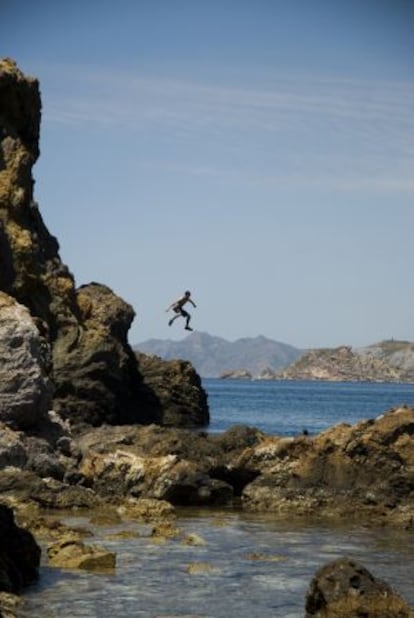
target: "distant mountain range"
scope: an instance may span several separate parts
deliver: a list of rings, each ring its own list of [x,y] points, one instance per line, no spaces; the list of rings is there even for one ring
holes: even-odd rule
[[[252,338],[242,338],[232,342],[205,333],[195,332],[180,341],[150,339],[134,346],[135,350],[167,360],[178,358],[190,361],[201,377],[214,377],[307,380],[353,381],[414,382],[414,342],[387,340],[361,348],[342,346],[338,348],[318,348],[310,350],[304,350],[260,336]]]
[[[242,370],[256,376],[269,372],[273,373],[289,365],[302,355],[304,351],[287,344],[274,341],[263,336],[259,336],[252,338],[242,338],[233,342],[201,332],[194,332],[180,341],[152,339],[140,343],[133,346],[135,350],[148,354],[156,355],[166,360],[179,358],[190,361],[201,377],[220,377],[224,373]]]

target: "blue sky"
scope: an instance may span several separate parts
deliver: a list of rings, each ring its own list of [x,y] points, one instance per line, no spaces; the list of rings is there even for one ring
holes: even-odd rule
[[[184,289],[190,289],[198,308],[191,310],[195,329],[231,340],[260,334],[300,347],[361,346],[392,337],[414,341],[414,288],[412,282],[414,214],[414,8],[413,0],[157,0],[74,0],[70,2],[1,0],[0,55],[14,58],[24,72],[39,78],[42,96],[41,157],[34,167],[35,195],[48,228],[59,240],[61,257],[74,274],[77,286],[95,280],[106,284],[132,305],[137,313],[129,337],[132,344],[151,338],[182,339],[186,334],[179,319],[169,329],[165,309]]]

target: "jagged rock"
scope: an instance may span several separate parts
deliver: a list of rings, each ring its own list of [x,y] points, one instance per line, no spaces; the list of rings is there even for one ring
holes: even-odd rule
[[[134,427],[100,428],[83,435],[78,441],[84,457],[81,467],[82,472],[98,494],[116,497],[128,495],[165,499],[176,504],[227,504],[232,502],[234,495],[239,495],[245,485],[257,476],[258,472],[251,472],[248,468],[238,469],[231,464],[243,450],[257,443],[262,432],[252,428],[237,426],[221,434],[212,436],[183,429],[161,427],[152,425],[147,427]]]
[[[159,421],[161,412],[158,400],[142,382],[135,357],[127,342],[127,333],[134,316],[133,308],[114,294],[108,287],[95,283],[79,287],[76,294],[80,315],[80,322],[72,328],[67,328],[65,332],[53,345],[53,362],[56,385],[55,406],[57,412],[78,426],[87,425],[98,426],[104,422],[114,424],[137,422]]]
[[[412,448],[412,437],[414,433],[414,408],[398,408],[370,421],[362,421],[352,426],[340,424],[315,436],[299,436],[295,438],[265,437],[250,449],[246,449],[233,464],[234,468],[248,468],[259,473],[253,482],[244,488],[242,497],[244,508],[251,510],[267,510],[286,514],[311,515],[335,514],[344,517],[384,521],[391,520],[407,527],[412,526],[414,514],[414,452]]]
[[[99,506],[101,501],[92,489],[78,485],[69,485],[52,478],[42,479],[42,482],[34,489],[29,494],[30,498],[44,508],[53,509],[58,509],[85,508],[91,509]]]
[[[45,343],[27,309],[8,295],[0,291],[0,355],[2,360],[0,368],[0,421],[11,423],[18,427],[27,429],[36,425],[45,417],[52,404],[52,385],[47,375]]]
[[[27,458],[27,454],[22,441],[22,433],[13,430],[4,424],[0,423],[0,470],[8,466],[22,467],[26,464]]]
[[[174,517],[175,509],[171,503],[162,500],[147,498],[143,498],[139,499],[127,499],[117,510],[118,514],[126,518],[142,520],[147,522]]]
[[[92,508],[97,507],[101,504],[101,500],[92,489],[79,485],[70,485],[52,478],[41,478],[32,471],[24,470],[10,466],[2,470],[0,476],[0,494],[6,498],[9,497],[17,498],[22,501],[26,500],[34,502],[44,508],[53,509]]]
[[[84,458],[88,457],[91,453],[109,453],[119,450],[130,452],[145,458],[152,457],[176,456],[181,459],[198,460],[200,464],[204,461],[214,461],[222,455],[222,450],[217,441],[203,432],[196,432],[188,429],[164,427],[153,425],[147,426],[125,426],[111,427],[103,426],[89,431],[78,438],[78,444]]]
[[[176,427],[185,426],[197,426],[208,425],[210,419],[206,393],[201,383],[201,379],[190,363],[182,360],[176,360],[164,361],[155,356],[148,356],[144,354],[137,354],[138,363],[144,382],[156,396],[161,405],[162,412],[160,420],[162,424]]]
[[[28,308],[51,352],[49,371],[56,386],[53,407],[64,419],[70,419],[73,430],[79,430],[86,425],[97,426],[101,424],[163,422],[162,403],[143,381],[133,352],[127,341],[127,332],[134,317],[134,310],[107,287],[94,283],[76,289],[73,276],[60,259],[58,242],[47,230],[33,196],[32,167],[39,154],[38,146],[41,103],[38,80],[24,76],[12,60],[0,60],[0,263],[0,289]],[[181,400],[174,408],[172,395],[169,399],[167,421],[186,418],[199,425],[198,416],[205,422],[205,405],[200,411],[194,410],[194,398],[184,414]],[[199,400],[201,406],[203,394],[200,389]]]
[[[74,442],[65,432],[64,427],[49,416],[40,425],[30,432],[17,431],[4,424],[0,423],[0,470],[9,469],[20,469],[32,472],[38,477],[42,478],[51,477],[58,480],[64,480],[70,484],[79,484],[82,480],[77,468],[77,464],[81,455]],[[0,487],[4,486],[3,476],[0,480]],[[73,482],[68,480],[73,476]]]
[[[17,593],[21,591],[22,587],[28,585],[37,578],[41,552],[40,548],[35,541],[31,533],[17,526],[14,522],[13,511],[4,504],[0,504],[0,592]]]
[[[152,425],[147,427],[134,427],[100,428],[83,435],[79,440],[80,447],[84,457],[81,468],[82,472],[92,485],[97,493],[117,497],[128,495],[164,499],[175,504],[228,504],[232,502],[234,493],[240,494],[242,487],[253,478],[247,472],[244,479],[239,471],[233,472],[231,463],[233,458],[256,441],[255,435],[261,432],[247,428],[236,428],[219,436],[212,436],[183,429],[162,427]]]
[[[412,615],[406,602],[386,583],[377,579],[362,565],[356,561],[349,558],[340,558],[322,567],[315,575],[310,585],[306,599],[306,618],[373,618],[408,618]]]
[[[123,402],[119,401],[121,391],[131,391],[129,379],[137,377],[128,374],[125,358],[120,358],[120,348],[124,347],[126,356],[134,356],[127,348],[123,332],[118,346],[114,345],[120,324],[110,325],[114,312],[106,319],[101,317],[102,313],[84,291],[76,292],[73,277],[60,259],[58,242],[49,233],[33,200],[33,185],[31,169],[39,154],[38,147],[40,112],[40,98],[37,80],[26,78],[11,61],[0,61],[0,118],[2,133],[0,154],[4,163],[0,178],[0,250],[2,261],[8,266],[0,271],[0,288],[24,304],[43,326],[52,347],[56,387],[56,404],[64,417],[86,408],[84,421],[96,424],[105,420],[118,421]],[[70,371],[79,360],[81,366],[71,380]],[[89,375],[89,380],[79,381],[79,373]],[[96,314],[97,327],[88,330]],[[106,377],[106,369],[115,386],[110,388],[110,379]],[[138,420],[140,411],[137,405],[135,412]],[[92,380],[94,370],[98,373],[96,379]],[[67,409],[63,405],[70,396]],[[99,297],[107,299],[109,292]],[[129,312],[128,319],[133,319]]]
[[[295,437],[268,436],[253,428],[235,427],[225,433],[211,436],[180,429],[151,426],[143,427],[100,428],[82,436],[79,445],[84,457],[81,471],[96,492],[107,495],[163,498],[175,504],[213,504],[215,500],[223,504],[231,504],[240,496],[243,509],[254,511],[271,511],[282,516],[331,516],[411,527],[414,521],[414,489],[412,436],[414,432],[414,409],[400,408],[371,421],[363,421],[352,426],[341,424],[315,436],[303,435]]]
[[[232,488],[224,482],[210,477],[194,462],[179,459],[176,455],[169,455],[158,457],[141,457],[130,452],[118,450],[112,453],[100,454],[92,454],[83,461],[81,470],[85,477],[89,478],[98,492],[108,497],[116,497],[128,495],[144,498],[153,498],[179,505],[222,504],[229,502],[233,493]]]

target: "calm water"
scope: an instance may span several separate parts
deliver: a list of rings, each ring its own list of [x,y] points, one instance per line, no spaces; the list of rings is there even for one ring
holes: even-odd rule
[[[235,424],[244,424],[257,427],[267,433],[281,435],[294,435],[306,428],[312,435],[341,422],[352,424],[360,420],[374,418],[390,408],[405,404],[414,406],[414,384],[333,383],[332,382],[252,381],[206,379],[202,382],[208,393],[211,418],[210,431],[220,432]]]
[[[304,616],[304,600],[309,583],[318,568],[333,558],[348,554],[361,561],[375,576],[383,578],[392,585],[414,606],[413,572],[414,568],[414,541],[412,532],[357,527],[313,525],[305,522],[275,522],[271,515],[261,516],[234,512],[184,511],[176,521],[183,534],[195,533],[205,541],[204,545],[190,546],[177,539],[161,546],[150,540],[148,526],[134,522],[124,522],[121,526],[105,527],[91,526],[95,535],[93,542],[117,552],[117,568],[115,574],[99,575],[53,569],[42,564],[40,581],[27,591],[27,618],[95,617],[196,618],[298,618]],[[254,425],[271,434],[293,435],[307,428],[311,434],[343,421],[352,423],[363,418],[373,418],[392,407],[406,403],[414,406],[414,385],[391,385],[273,382],[250,382],[205,380],[212,418],[211,431],[219,432],[234,424]],[[115,541],[110,535],[127,529],[138,536]],[[90,526],[88,520],[70,517],[66,522]],[[195,573],[188,573],[191,565],[200,567]]]

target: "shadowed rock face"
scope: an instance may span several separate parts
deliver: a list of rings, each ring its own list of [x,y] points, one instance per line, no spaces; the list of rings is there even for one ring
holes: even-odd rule
[[[140,371],[143,376],[144,382],[156,395],[161,404],[162,412],[161,424],[178,427],[185,426],[208,425],[210,419],[206,393],[202,387],[200,377],[189,362],[177,359],[163,362],[159,357],[136,353]]]
[[[161,408],[158,399],[143,383],[134,354],[127,342],[127,333],[134,316],[133,308],[118,297],[107,287],[95,283],[80,287],[76,292],[76,298],[79,315],[79,322],[63,331],[53,345],[53,361],[54,377],[56,385],[55,408],[63,418],[68,418],[77,425],[87,424],[97,426],[104,422],[112,424],[158,422],[161,418]]]
[[[127,333],[135,314],[131,306],[115,295],[108,287],[94,283],[76,290],[73,276],[60,259],[58,242],[47,230],[33,196],[32,167],[39,154],[38,144],[41,106],[38,80],[24,76],[11,59],[0,61],[0,289],[28,308],[46,346],[50,345],[53,377],[55,388],[53,407],[65,418],[69,418],[74,426],[97,425],[104,423],[140,423],[159,422],[162,418],[162,406],[158,398],[143,381],[134,355],[127,341]],[[184,416],[182,423],[205,424],[205,413],[203,409],[200,419],[194,414]]]
[[[0,591],[15,593],[19,592],[23,586],[27,585],[37,578],[41,551],[30,532],[16,526],[12,510],[4,505],[0,504],[0,536],[1,540],[0,551]]]

